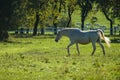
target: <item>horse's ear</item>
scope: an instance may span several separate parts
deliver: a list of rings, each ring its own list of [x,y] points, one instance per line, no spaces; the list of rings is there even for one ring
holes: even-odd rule
[[[63,28],[59,28],[61,29],[58,29],[57,33],[60,33],[61,30],[62,32]]]
[[[62,31],[66,28],[60,28],[57,30],[57,34],[60,33],[62,32],[60,31]]]
[[[56,31],[58,32],[62,31],[60,30]]]
[[[57,35],[60,31],[61,30],[57,30]]]

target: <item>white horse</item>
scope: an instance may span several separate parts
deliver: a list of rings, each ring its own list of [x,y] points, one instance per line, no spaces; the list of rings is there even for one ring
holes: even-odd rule
[[[83,44],[87,44],[91,42],[93,47],[93,50],[91,55],[93,55],[96,49],[96,47],[95,43],[97,42],[101,47],[104,55],[105,55],[105,52],[104,47],[101,42],[101,38],[102,39],[106,42],[108,47],[110,47],[110,42],[109,38],[105,37],[103,31],[99,29],[98,30],[84,31],[79,30],[81,29],[75,28],[68,28],[64,29],[58,32],[57,37],[56,35],[55,41],[58,42],[62,36],[65,36],[69,38],[70,39],[70,43],[67,47],[68,56],[70,56],[70,49],[69,51],[70,46],[73,46],[71,45],[76,44],[77,49],[78,53],[79,56],[80,52],[78,47],[78,43]]]

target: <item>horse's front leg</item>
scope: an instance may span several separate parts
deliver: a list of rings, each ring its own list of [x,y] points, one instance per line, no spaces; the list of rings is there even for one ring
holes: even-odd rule
[[[70,56],[70,48],[69,50],[70,46],[71,46],[75,43],[70,43],[67,47],[68,56]]]
[[[78,57],[80,54],[78,43],[76,43],[77,53],[78,51]]]
[[[95,42],[92,42],[93,50],[91,56],[93,56],[96,49],[96,47]]]

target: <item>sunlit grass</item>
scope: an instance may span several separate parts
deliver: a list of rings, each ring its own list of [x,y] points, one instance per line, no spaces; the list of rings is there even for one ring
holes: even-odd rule
[[[107,48],[107,47],[103,41],[103,45],[105,46],[106,56],[103,56],[102,50],[98,44],[97,47],[95,54],[93,55],[95,56],[90,56],[92,51],[92,46],[91,44],[85,45],[79,45],[80,51],[80,56],[77,55],[77,53],[75,45],[74,45],[70,48],[71,56],[69,57],[65,56],[67,55],[66,45],[67,46],[69,42],[69,39],[65,37],[63,37],[57,44],[54,40],[54,38],[55,36],[50,35],[46,35],[44,36],[40,36],[25,38],[13,38],[15,37],[11,36],[8,42],[6,42],[0,43],[0,49],[1,47],[0,54],[0,80],[119,80],[120,78],[120,43],[116,41],[117,42],[111,43],[111,48]],[[111,39],[114,39],[112,36]]]

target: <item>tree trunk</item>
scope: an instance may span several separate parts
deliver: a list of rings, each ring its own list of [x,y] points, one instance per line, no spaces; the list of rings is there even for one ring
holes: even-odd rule
[[[42,27],[41,30],[41,35],[44,35],[45,34],[44,27]]]
[[[81,23],[82,21],[81,28],[83,31],[84,29],[84,24],[85,18],[82,14],[81,19]]]
[[[72,14],[70,10],[70,7],[68,7],[68,15],[69,19],[67,24],[66,27],[71,27],[71,16]]]
[[[53,23],[54,27],[54,35],[58,34],[57,33],[57,23]]]
[[[69,16],[69,19],[66,27],[71,27],[71,16]]]
[[[57,9],[59,13],[61,13],[62,5],[62,0],[60,0],[60,5],[58,9],[57,8],[57,2],[59,1],[55,0],[55,5],[53,9],[53,19],[54,31],[54,35],[58,34],[57,33],[57,27],[58,29],[57,24],[57,19],[59,15],[55,15],[54,13],[54,9],[55,11]]]
[[[81,21],[81,29],[84,30],[84,23],[86,16],[86,11],[84,5],[82,8]]]
[[[56,19],[57,21],[58,16],[54,16],[53,22],[54,28],[54,35],[58,34],[57,33],[57,24]]]
[[[110,35],[113,35],[113,21],[108,17],[107,13],[103,10],[103,12],[106,18],[110,23]]]
[[[39,15],[37,11],[36,13],[36,20],[34,26],[33,32],[33,36],[37,35],[37,31],[39,20]]]
[[[0,41],[6,41],[7,40],[9,36],[7,31],[5,30],[0,29]]]
[[[86,0],[85,5],[83,1],[83,3],[77,3],[80,5],[78,6],[82,8],[81,15],[81,20],[82,24],[81,25],[81,29],[84,30],[84,26],[85,18],[87,17],[88,13],[92,8],[92,5],[89,0]]]
[[[113,35],[113,21],[112,20],[108,20],[110,21],[110,35]]]
[[[10,17],[7,16],[3,14],[2,16],[1,13],[2,11],[0,9],[0,41],[7,41],[7,40],[9,37],[8,31],[11,25],[10,22]]]

